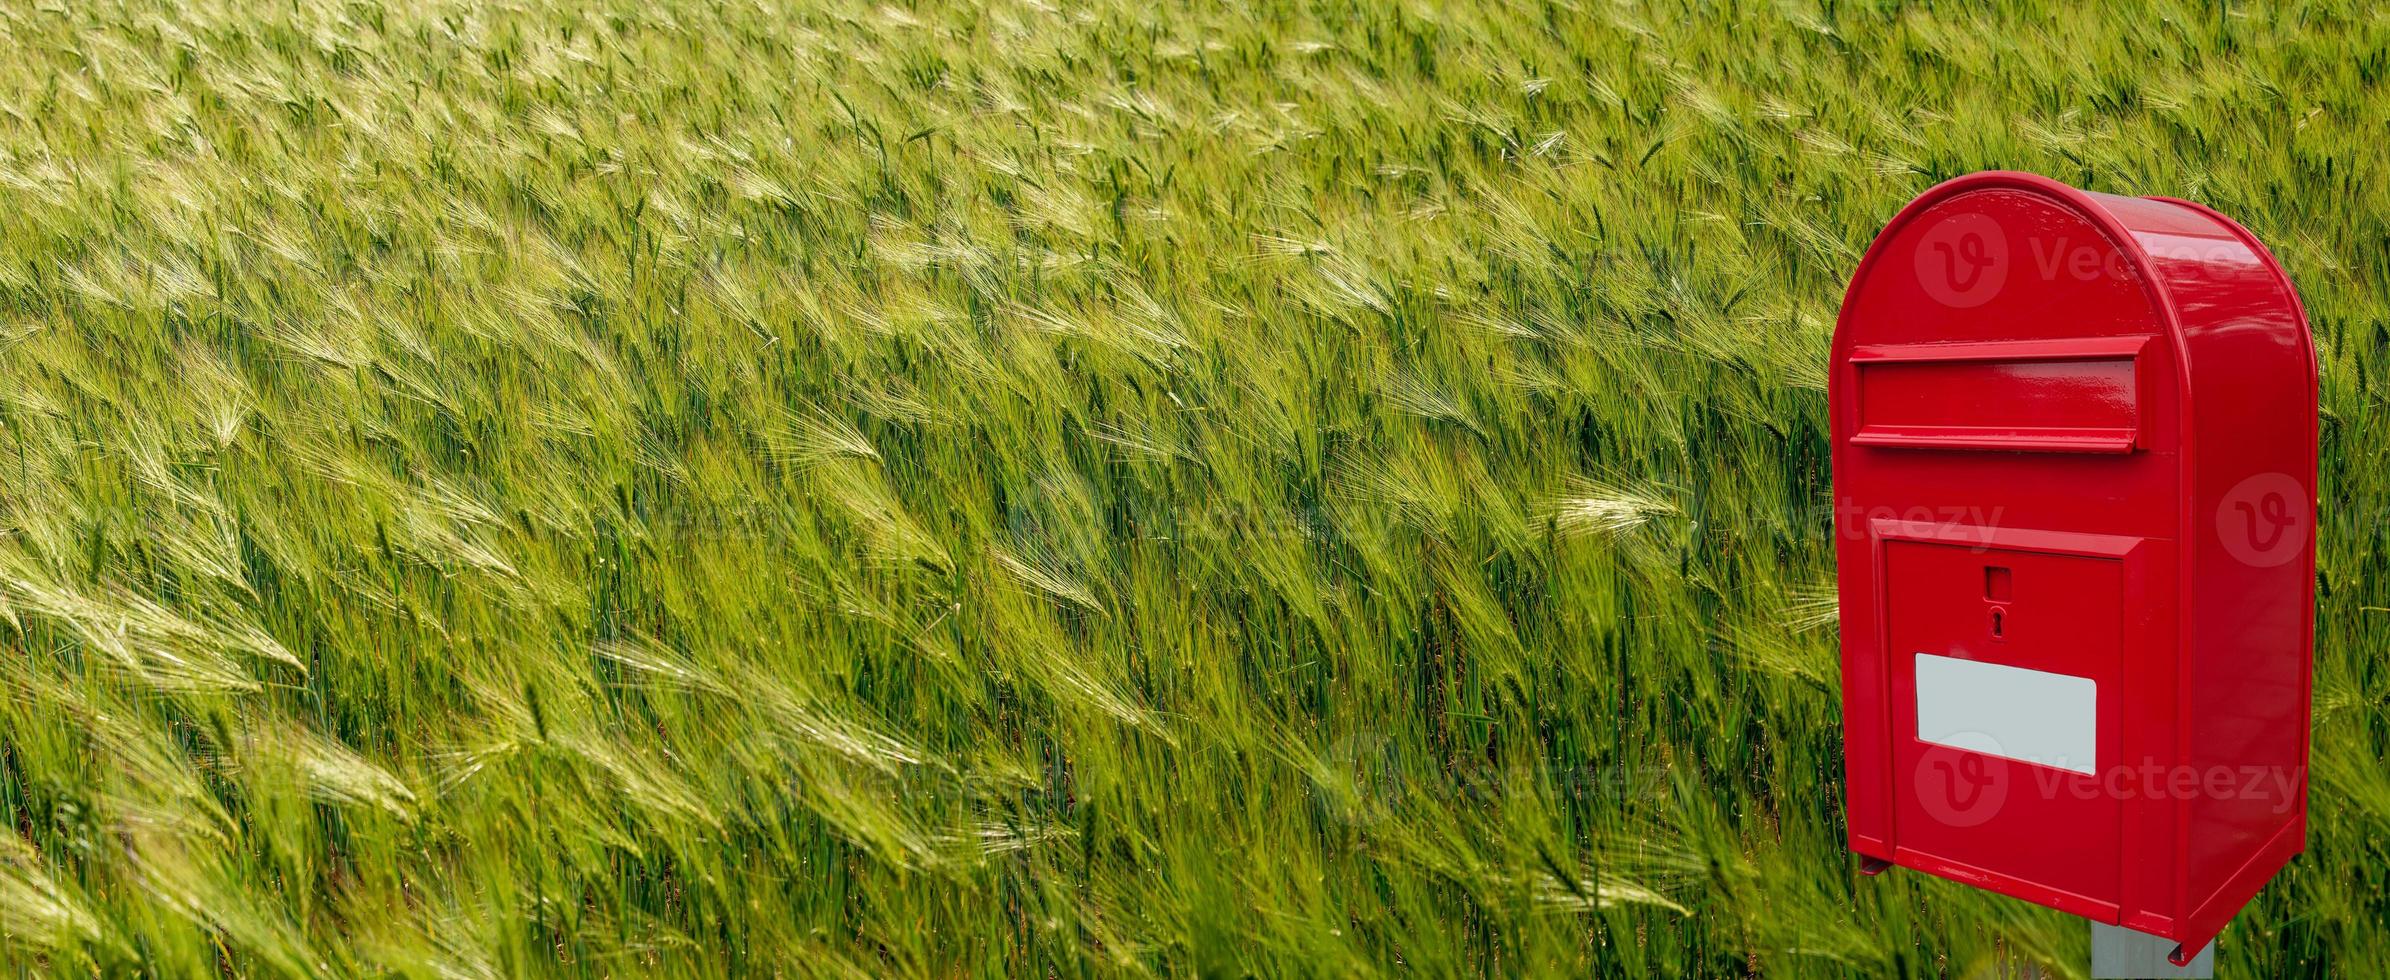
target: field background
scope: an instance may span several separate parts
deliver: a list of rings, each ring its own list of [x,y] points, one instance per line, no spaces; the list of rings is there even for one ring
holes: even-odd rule
[[[2223,937],[2220,975],[2364,974],[2390,959],[2390,782],[2382,448],[2390,198],[2390,10],[2362,3],[2005,5],[1984,14],[1869,4],[1358,3],[446,2],[0,3],[0,690],[0,953],[23,972],[281,975],[1375,975],[1379,974],[2080,976],[2089,944],[2080,921],[1908,873],[1858,883],[1842,841],[1823,357],[1843,283],[1876,227],[1923,187],[1976,168],[2030,169],[2100,191],[2181,195],[2218,206],[2270,241],[2304,293],[2323,356],[2324,452],[2312,847]]]

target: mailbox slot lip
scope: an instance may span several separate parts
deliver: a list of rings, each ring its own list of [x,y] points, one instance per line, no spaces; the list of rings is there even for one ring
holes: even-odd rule
[[[1942,343],[1854,345],[1845,359],[1851,364],[1859,418],[1847,441],[1856,446],[1908,449],[2099,454],[2122,455],[2150,446],[2142,425],[2150,395],[2144,355],[2158,339],[2150,334],[2120,336]],[[1868,421],[1866,371],[1871,368],[1907,365],[2036,364],[2127,361],[2129,406],[2121,418],[2102,420],[2118,424],[2090,425],[2040,424],[1981,425],[1888,423]]]
[[[1862,344],[1851,347],[1847,360],[1856,363],[2101,360],[2138,359],[2157,338],[2149,334],[2048,339],[1898,344]]]
[[[1965,451],[1992,451],[2120,455],[2132,453],[2138,441],[2138,427],[2106,427],[2064,430],[2024,430],[1996,427],[1922,426],[1876,426],[1875,431],[1856,433],[1848,441],[1854,445],[1883,448]]]

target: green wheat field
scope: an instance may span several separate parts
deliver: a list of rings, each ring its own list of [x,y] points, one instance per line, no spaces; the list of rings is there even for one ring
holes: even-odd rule
[[[1977,168],[2029,169],[2099,191],[2184,196],[2219,206],[2270,242],[2305,294],[2323,360],[2323,460],[2311,848],[2222,936],[2219,976],[2364,975],[2390,960],[2388,455],[2361,435],[2390,423],[2390,11],[2364,3],[1999,5],[1533,2],[922,2],[0,1],[0,821],[0,957],[22,974],[199,976],[1742,976],[2083,977],[2090,944],[2081,920],[1907,872],[1860,880],[1844,845],[1824,359],[1843,284],[1877,228],[1920,189]]]

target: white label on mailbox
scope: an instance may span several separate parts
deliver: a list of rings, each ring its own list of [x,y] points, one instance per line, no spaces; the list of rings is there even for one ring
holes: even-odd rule
[[[1921,741],[2088,774],[2096,774],[2096,682],[2089,678],[1921,653],[1916,653],[1917,738]]]

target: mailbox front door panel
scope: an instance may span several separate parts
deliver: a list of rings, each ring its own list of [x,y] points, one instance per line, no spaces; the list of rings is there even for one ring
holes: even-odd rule
[[[1896,844],[1906,857],[1982,884],[2030,882],[2045,901],[2113,922],[2119,902],[2120,802],[2102,787],[2103,774],[2120,761],[2125,563],[2122,558],[1893,538],[1880,541],[1893,763]]]

